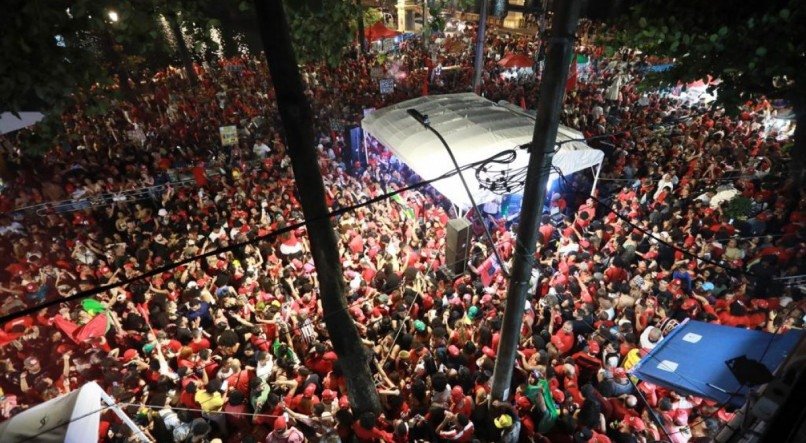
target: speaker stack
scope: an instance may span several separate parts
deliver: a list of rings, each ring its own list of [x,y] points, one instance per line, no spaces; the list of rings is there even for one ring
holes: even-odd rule
[[[471,224],[467,219],[461,218],[456,218],[448,221],[446,228],[446,247],[445,256],[447,268],[457,275],[464,273],[466,268],[468,255],[471,244]]]

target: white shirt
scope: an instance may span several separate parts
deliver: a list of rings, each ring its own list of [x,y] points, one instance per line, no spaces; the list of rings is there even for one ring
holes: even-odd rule
[[[253,147],[253,152],[257,155],[262,158],[265,158],[271,151],[271,149],[264,143],[256,143]]]
[[[267,362],[265,363],[258,361],[256,365],[256,373],[257,377],[265,381],[267,380],[273,370],[274,364],[273,357],[269,354]]]

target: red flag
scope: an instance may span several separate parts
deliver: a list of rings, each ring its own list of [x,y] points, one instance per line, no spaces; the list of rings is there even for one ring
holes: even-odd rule
[[[92,318],[88,323],[77,329],[74,333],[74,340],[77,342],[84,342],[91,338],[103,336],[106,333],[108,324],[108,319],[106,314],[101,313]]]
[[[479,269],[480,278],[484,286],[491,286],[495,276],[500,269],[500,266],[495,256],[495,254],[491,254],[483,263]]]
[[[2,330],[0,330],[0,347],[4,346],[9,343],[15,340],[23,335],[22,333],[8,333]]]
[[[577,72],[577,58],[576,54],[573,54],[573,60],[570,69],[567,81],[566,82],[565,92],[569,93],[575,89],[576,87],[578,75]]]
[[[62,315],[58,315],[53,319],[53,324],[60,330],[68,337],[76,343],[79,343],[74,336],[75,331],[79,328],[77,324],[71,321],[66,319]]]

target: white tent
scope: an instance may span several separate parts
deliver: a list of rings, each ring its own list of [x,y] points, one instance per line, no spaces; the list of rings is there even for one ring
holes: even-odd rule
[[[4,134],[18,130],[32,125],[38,122],[44,118],[43,114],[39,112],[18,112],[19,118],[10,112],[2,112],[0,115],[0,134]]]
[[[51,442],[80,443],[97,441],[101,414],[110,407],[121,420],[131,428],[141,441],[148,442],[149,440],[131,419],[116,406],[114,399],[107,395],[97,383],[91,382],[76,390],[25,410],[0,424],[0,442],[8,443],[23,442]]]
[[[502,151],[515,148],[531,142],[534,129],[534,117],[509,103],[498,104],[472,93],[461,93],[421,97],[376,110],[367,115],[361,123],[365,133],[375,138],[424,179],[435,178],[454,169],[448,153],[437,137],[407,113],[407,109],[415,109],[429,118],[430,125],[442,135],[453,152],[460,166],[482,160]],[[560,125],[557,136],[557,142],[562,144],[553,159],[553,164],[566,175],[588,168],[596,168],[595,173],[597,177],[604,155],[601,151],[593,149],[582,141],[584,137],[580,132]],[[469,209],[471,205],[458,175],[433,183],[434,187],[461,209]],[[473,170],[462,172],[477,203],[482,204],[495,198],[495,194],[481,187]],[[516,159],[508,166],[512,171],[527,167],[529,154],[523,149],[516,149]],[[557,175],[554,171],[549,179],[556,179]]]

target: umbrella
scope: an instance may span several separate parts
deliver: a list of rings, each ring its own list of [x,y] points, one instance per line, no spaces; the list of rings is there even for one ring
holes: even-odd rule
[[[530,57],[522,54],[514,54],[510,53],[503,57],[498,63],[501,66],[507,68],[532,68],[534,64],[534,60]]]

